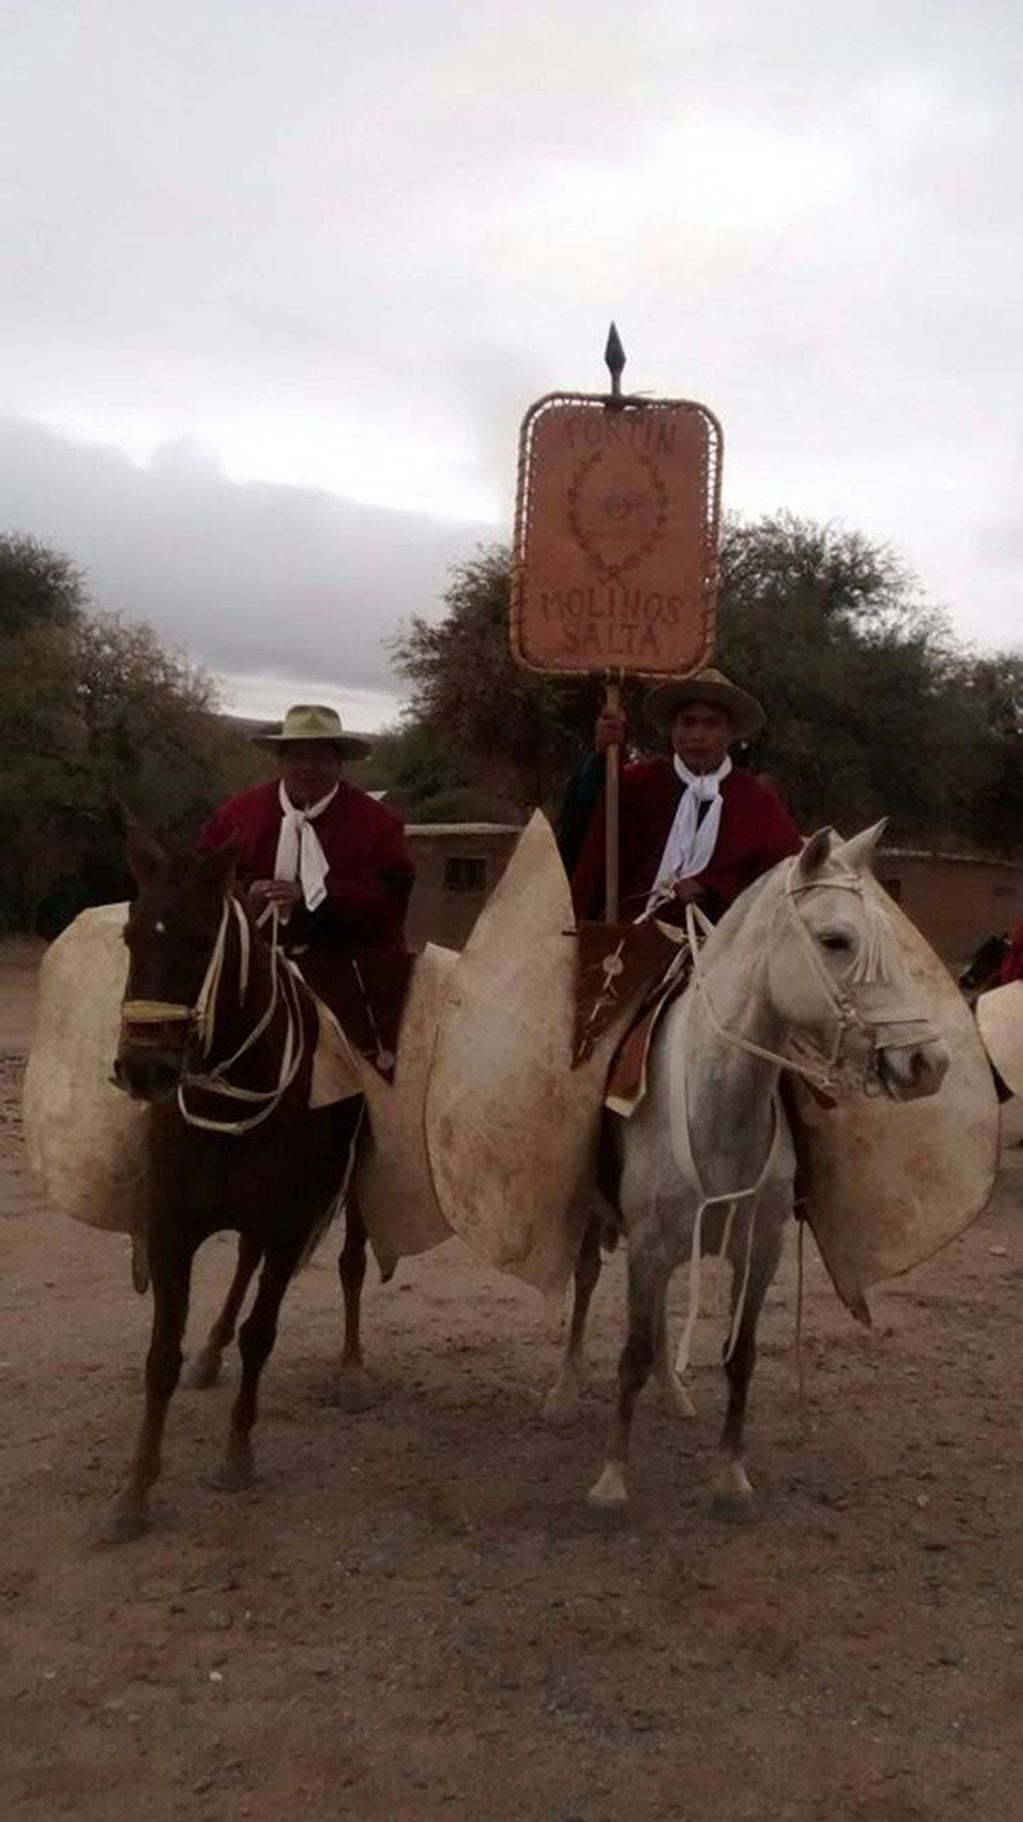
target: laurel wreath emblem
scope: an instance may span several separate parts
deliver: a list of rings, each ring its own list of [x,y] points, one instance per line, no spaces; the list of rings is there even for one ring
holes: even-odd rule
[[[610,562],[594,544],[581,516],[581,507],[585,490],[595,468],[608,457],[605,450],[597,450],[582,459],[576,469],[567,493],[568,523],[576,544],[604,582],[612,582],[642,564],[651,554],[663,537],[669,523],[669,494],[663,478],[651,457],[642,451],[633,451],[634,458],[645,471],[649,489],[648,498],[652,498],[655,511],[652,525],[640,543],[624,556]]]

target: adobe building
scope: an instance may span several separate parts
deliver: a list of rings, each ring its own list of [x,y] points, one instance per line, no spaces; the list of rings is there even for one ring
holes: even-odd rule
[[[1023,862],[908,849],[884,848],[877,855],[874,868],[877,878],[954,972],[967,962],[983,941],[992,935],[1007,934],[1023,919]]]
[[[467,823],[459,824],[406,824],[405,836],[417,869],[405,932],[412,948],[418,948],[428,941],[457,949],[463,946],[481,909],[502,875],[521,829],[517,825],[492,823]]]
[[[1010,931],[1023,917],[1023,863],[891,847],[880,851],[874,868],[879,880],[953,971],[965,964],[986,937]],[[407,926],[410,943],[416,948],[429,941],[460,949],[506,865],[521,829],[511,823],[410,824],[405,831],[418,870]]]

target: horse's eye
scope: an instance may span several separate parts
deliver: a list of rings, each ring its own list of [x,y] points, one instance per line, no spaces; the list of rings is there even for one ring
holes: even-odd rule
[[[852,946],[850,940],[847,936],[836,933],[828,933],[820,936],[819,940],[824,948],[834,953],[848,953]]]

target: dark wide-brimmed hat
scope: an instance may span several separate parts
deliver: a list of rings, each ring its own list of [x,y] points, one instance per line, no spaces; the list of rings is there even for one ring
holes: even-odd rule
[[[765,715],[759,701],[733,684],[724,674],[714,668],[707,668],[687,678],[669,680],[655,686],[648,694],[644,703],[645,716],[656,727],[663,730],[669,729],[677,711],[688,702],[707,702],[726,711],[731,721],[733,738],[749,739],[765,725]]]
[[[276,752],[284,743],[316,741],[327,743],[334,747],[342,759],[365,758],[372,750],[370,743],[358,737],[345,734],[340,718],[335,710],[323,705],[300,704],[289,707],[279,732],[266,732],[254,737],[254,745]]]

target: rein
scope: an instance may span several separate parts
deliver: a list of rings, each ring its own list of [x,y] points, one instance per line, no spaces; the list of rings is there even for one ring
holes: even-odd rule
[[[230,1136],[244,1135],[272,1116],[297,1075],[306,1054],[299,977],[279,947],[279,918],[274,908],[270,948],[271,990],[266,1008],[231,1055],[204,1071],[185,1070],[176,1092],[181,1118],[193,1127]],[[233,919],[239,940],[238,1005],[244,1007],[248,994],[252,932],[239,899],[226,895],[219,928],[195,1005],[159,1001],[127,1000],[122,1004],[122,1028],[134,1035],[132,1028],[184,1023],[194,1030],[202,1057],[209,1058],[213,1043],[229,933]],[[267,1090],[250,1089],[228,1080],[228,1074],[268,1030],[280,1006],[285,1012],[285,1029],[276,1084]],[[190,1110],[185,1097],[190,1089],[257,1108],[248,1118],[209,1117]]]
[[[794,860],[785,881],[784,914],[795,926],[834,1023],[834,1037],[823,1067],[760,1045],[722,1022],[713,1005],[700,945],[715,928],[692,900],[685,905],[685,929],[692,961],[692,986],[699,994],[715,1035],[731,1046],[804,1078],[827,1095],[850,1080],[848,1069],[839,1080],[847,1040],[855,1033],[869,1037],[869,1050],[858,1085],[865,1092],[881,1089],[876,1055],[879,1048],[909,1046],[932,1034],[930,1024],[918,1015],[873,1017],[858,1001],[871,988],[889,982],[885,952],[886,926],[878,909],[866,902],[861,879],[856,874],[799,883]],[[703,1218],[713,1208],[726,1211],[719,1255],[728,1254],[736,1214],[745,1203],[749,1210],[741,1272],[724,1353],[726,1363],[734,1352],[747,1301],[758,1199],[776,1159],[783,1125],[776,1084],[771,1094],[772,1135],[755,1183],[710,1196],[704,1185],[689,1130],[687,1069],[681,1075],[681,1128],[689,1167],[699,1197],[691,1240],[688,1312],[676,1355],[676,1372],[684,1374],[699,1313]],[[812,934],[798,910],[798,898],[807,891],[825,887],[854,891],[862,900],[867,927],[864,944],[848,976],[849,987],[834,982],[818,952]],[[802,1256],[797,1314],[797,1352],[802,1402]]]
[[[823,1067],[761,1046],[725,1025],[716,1014],[701,963],[699,941],[715,928],[691,900],[685,905],[686,931],[693,962],[693,985],[700,992],[711,1026],[720,1038],[743,1051],[807,1079],[818,1090],[829,1095],[850,1082],[839,1074],[847,1041],[853,1033],[869,1036],[868,1054],[860,1077],[852,1084],[868,1094],[881,1091],[876,1057],[879,1049],[907,1048],[926,1040],[931,1031],[930,1023],[915,1012],[902,1017],[872,1017],[848,990],[835,983],[822,962],[810,932],[797,909],[796,898],[810,891],[824,888],[851,891],[864,901],[862,881],[855,875],[796,883],[794,861],[785,886],[785,909],[834,1016],[835,1036]],[[862,989],[887,981],[884,953],[884,932],[879,913],[864,902],[868,938],[849,979]]]

